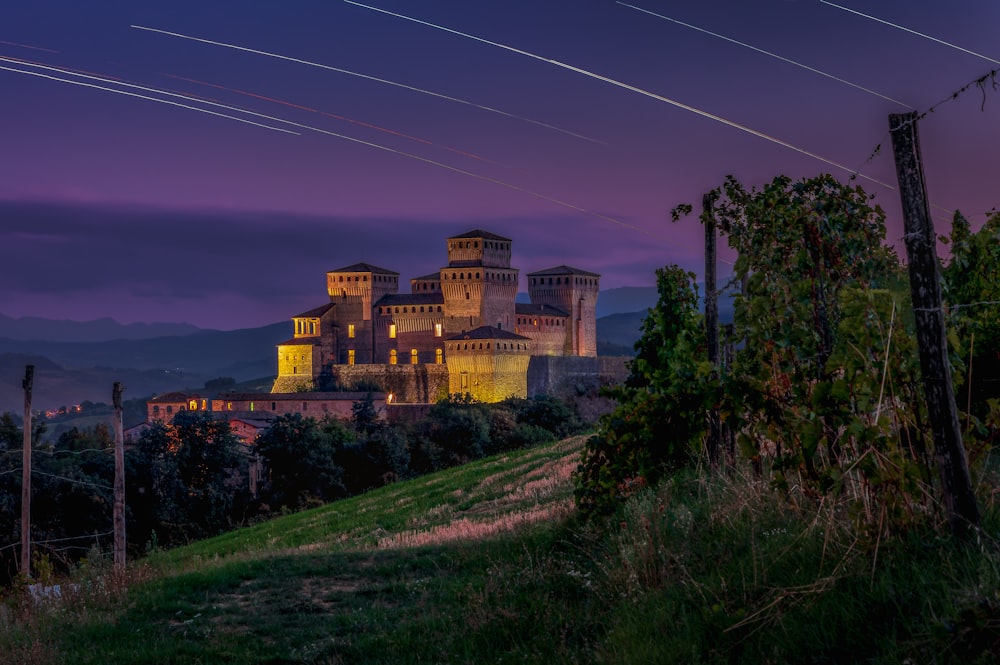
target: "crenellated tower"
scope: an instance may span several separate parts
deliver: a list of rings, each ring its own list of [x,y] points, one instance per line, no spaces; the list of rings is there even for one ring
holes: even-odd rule
[[[511,240],[483,230],[477,230],[447,238],[448,256],[448,265],[440,270],[440,286],[447,315],[445,319],[446,334],[452,335],[484,326],[490,326],[504,330],[513,330],[515,318],[514,306],[518,285],[518,270],[511,267]]]
[[[553,306],[567,314],[562,355],[583,356],[597,356],[596,308],[599,289],[599,275],[564,265],[553,268],[527,274],[530,301],[533,306]]]

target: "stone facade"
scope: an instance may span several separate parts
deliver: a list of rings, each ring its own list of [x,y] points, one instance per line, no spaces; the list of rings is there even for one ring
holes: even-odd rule
[[[512,240],[486,231],[477,230],[447,238],[447,264],[434,273],[410,279],[410,294],[399,294],[399,273],[365,263],[357,263],[326,273],[328,303],[293,318],[295,337],[277,346],[279,374],[272,388],[273,393],[313,390],[328,381],[347,388],[363,383],[375,385],[401,402],[431,402],[453,393],[469,393],[486,401],[497,401],[511,395],[528,396],[527,369],[531,356],[563,356],[596,357],[596,306],[600,275],[564,266],[528,274],[530,304],[515,304],[520,272],[511,266]]]

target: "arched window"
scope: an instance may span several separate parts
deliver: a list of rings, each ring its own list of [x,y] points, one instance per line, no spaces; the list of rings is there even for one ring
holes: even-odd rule
[[[389,360],[389,364],[392,365],[396,365],[397,363],[397,352],[395,349],[391,349],[393,350],[390,350]]]
[[[435,350],[435,364],[443,364],[443,349],[439,348]]]
[[[418,352],[416,348],[412,348],[410,354],[410,362],[414,365],[418,364]]]

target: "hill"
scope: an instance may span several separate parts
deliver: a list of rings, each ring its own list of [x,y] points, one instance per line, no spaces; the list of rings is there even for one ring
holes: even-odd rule
[[[125,339],[140,339],[191,334],[200,330],[194,325],[182,323],[142,323],[122,324],[109,317],[90,321],[56,320],[38,317],[28,317],[14,318],[0,314],[0,338],[54,342],[95,342]]]
[[[484,460],[273,520],[131,563],[128,578],[114,578],[96,555],[59,599],[0,614],[0,662],[118,664],[202,662],[277,663],[541,663],[994,662],[1000,653],[1000,611],[994,598],[1000,586],[1000,553],[992,542],[968,546],[929,532],[871,542],[832,506],[800,510],[753,475],[688,472],[676,475],[656,492],[641,493],[608,525],[580,524],[573,515],[570,473],[577,463],[582,439],[578,438]],[[984,534],[996,532],[998,512],[995,500],[990,500]]]

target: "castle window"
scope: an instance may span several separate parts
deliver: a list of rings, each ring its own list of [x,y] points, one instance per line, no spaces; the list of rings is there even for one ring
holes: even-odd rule
[[[423,313],[424,313],[424,306],[420,306],[420,312]]]
[[[349,349],[348,351],[347,362],[348,365],[354,365],[355,363],[355,350],[353,349]]]
[[[443,364],[443,349],[439,348],[435,350],[435,364]]]
[[[478,249],[479,246],[478,241],[475,241],[473,247],[474,245],[474,248]]]
[[[399,313],[400,312],[399,307],[395,307],[395,313]]]
[[[338,282],[343,282],[344,280],[344,279],[343,275],[340,275],[339,278]]]
[[[411,364],[415,365],[418,364],[418,353],[417,349],[413,348],[410,353],[411,359]]]
[[[255,403],[251,401],[249,404],[249,409],[250,411],[254,411],[255,409]]]
[[[434,326],[434,336],[437,337],[441,337],[442,335],[442,324],[440,323],[435,323]]]
[[[154,405],[152,409],[152,412],[154,416],[159,416],[159,407],[158,405]]]
[[[465,296],[467,300],[470,299],[470,293],[467,291],[466,290]]]
[[[271,401],[271,411],[277,412],[276,403],[276,402]]]
[[[348,324],[348,338],[354,338],[355,336],[355,325],[353,324]]]
[[[388,334],[390,339],[395,339],[396,337],[397,330],[396,329],[396,324],[390,324],[389,327]]]
[[[457,274],[453,272],[451,278],[453,280],[457,278],[456,275]]]
[[[204,410],[208,409],[207,408],[207,400],[205,399],[203,399],[201,404],[201,408]]]
[[[227,402],[227,410],[231,411],[233,407],[232,406],[232,402]]]
[[[398,364],[397,363],[397,352],[395,349],[391,349],[393,350],[390,350],[389,360],[389,364],[394,365]]]
[[[361,281],[367,282],[368,280],[367,275],[365,275],[364,277],[363,275],[363,280]]]
[[[468,372],[461,372],[461,388],[467,389],[469,385],[469,381]]]
[[[305,411],[306,411],[308,407],[308,403],[306,402],[302,402],[302,410]]]
[[[438,313],[442,312],[442,310],[441,306],[437,306],[437,311]]]
[[[189,403],[189,409],[193,411],[198,409],[197,401],[193,400],[192,399]]]
[[[174,412],[173,411],[172,405],[167,405],[166,408],[166,412],[169,416],[170,415]]]
[[[297,366],[293,366],[293,374],[297,374]]]

